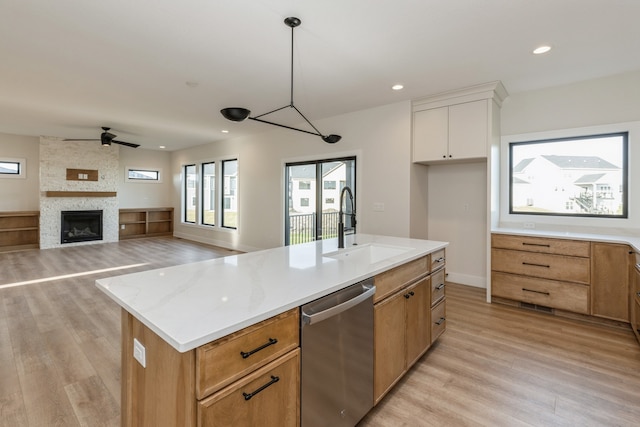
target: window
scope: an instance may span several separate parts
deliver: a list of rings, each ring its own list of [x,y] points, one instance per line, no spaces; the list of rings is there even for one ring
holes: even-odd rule
[[[26,159],[0,158],[0,178],[25,178],[25,169]]]
[[[201,198],[202,202],[201,211],[202,224],[211,226],[215,225],[215,192],[216,188],[215,173],[215,161],[201,164],[202,174],[202,191]]]
[[[628,132],[615,133],[567,138],[509,143],[509,208],[511,214],[546,215],[558,215],[562,216],[628,218],[627,167]]]
[[[184,166],[183,174],[184,178],[183,182],[184,188],[184,193],[183,218],[185,222],[192,223],[196,223],[196,185],[197,183],[196,166],[197,165],[193,164]]]
[[[160,177],[161,179],[160,169],[150,169],[130,168],[126,168],[126,180],[136,182],[161,182]]]
[[[286,182],[285,245],[309,242],[315,240],[336,237],[337,233],[340,193],[345,186],[349,186],[353,192],[355,206],[355,179],[356,157],[343,158],[304,162],[289,163],[285,166]],[[344,212],[351,213],[350,203],[345,201]],[[351,222],[345,221],[345,226],[349,226]],[[352,228],[349,232],[354,233],[356,229]]]
[[[238,164],[237,160],[224,160],[222,164],[223,190],[222,219],[222,227],[237,229],[237,216],[238,212],[237,207],[237,176]]]

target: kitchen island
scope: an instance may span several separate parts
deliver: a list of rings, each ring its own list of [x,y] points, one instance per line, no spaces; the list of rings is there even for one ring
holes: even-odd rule
[[[345,249],[337,249],[337,239],[324,240],[98,280],[96,285],[122,307],[122,425],[214,425],[206,409],[216,406],[215,418],[219,420],[221,412],[232,420],[237,409],[225,399],[236,389],[263,390],[265,374],[273,382],[281,381],[285,394],[275,399],[283,405],[257,407],[263,418],[258,424],[266,425],[264,420],[287,416],[278,425],[299,424],[299,395],[291,401],[291,391],[299,391],[299,306],[371,277],[396,278],[397,286],[384,285],[388,296],[419,280],[423,280],[444,263],[444,249],[448,243],[402,238],[358,234],[345,237]],[[239,368],[232,363],[228,351],[250,361],[256,353],[256,361]],[[291,374],[282,378],[268,373],[276,366]],[[431,260],[431,253],[439,253],[438,257]],[[431,294],[424,300],[431,305]],[[280,339],[269,336],[279,333]],[[443,316],[437,320],[442,327]]]

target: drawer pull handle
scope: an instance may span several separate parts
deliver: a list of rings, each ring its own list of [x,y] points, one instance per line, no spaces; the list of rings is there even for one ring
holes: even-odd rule
[[[522,245],[525,246],[530,246],[543,247],[550,248],[550,244],[540,244],[532,243],[522,242]]]
[[[240,353],[243,359],[247,358],[253,354],[269,346],[276,344],[278,341],[277,339],[269,338],[269,341],[263,345],[259,347],[248,352],[245,352],[241,351]]]
[[[522,291],[535,293],[542,294],[548,296],[551,294],[548,292],[533,290],[525,288],[522,288]]]
[[[441,257],[437,259],[436,258],[435,262],[438,263],[444,262],[444,257]]]
[[[539,267],[550,268],[550,265],[546,265],[533,263],[522,262],[523,265],[534,266]]]
[[[444,318],[446,317],[442,317],[437,321],[434,323],[439,326],[443,324],[446,319]]]
[[[250,393],[247,393],[243,392],[244,399],[247,401],[251,399],[254,396],[273,384],[279,381],[279,377],[271,375],[271,380],[254,391]]]
[[[446,286],[444,285],[446,284],[442,283],[440,284],[435,288],[438,290],[440,290],[444,288]]]

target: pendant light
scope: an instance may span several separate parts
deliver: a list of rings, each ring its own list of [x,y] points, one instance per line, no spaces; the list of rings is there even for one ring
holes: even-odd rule
[[[289,17],[284,20],[285,24],[291,28],[291,94],[290,103],[284,106],[260,115],[254,117],[250,117],[251,111],[245,108],[239,107],[235,107],[225,108],[220,111],[225,118],[231,121],[239,122],[248,119],[284,128],[319,136],[326,142],[332,144],[338,142],[342,136],[333,134],[327,135],[323,135],[295,106],[293,100],[293,63],[294,43],[294,28],[301,24],[301,19],[294,17]],[[261,118],[286,108],[293,108],[315,131],[313,132],[281,124],[265,120]]]

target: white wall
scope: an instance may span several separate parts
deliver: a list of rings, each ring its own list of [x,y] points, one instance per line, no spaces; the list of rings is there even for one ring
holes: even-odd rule
[[[157,150],[135,149],[121,146],[118,179],[118,202],[120,208],[161,207],[173,207],[171,193],[173,189],[171,167],[171,153]],[[133,168],[157,170],[161,170],[161,182],[133,182],[125,180],[127,168]]]
[[[314,125],[325,132],[341,134],[343,139],[335,144],[326,144],[318,137],[257,123],[243,123],[242,126],[263,126],[265,132],[251,137],[233,139],[175,152],[172,156],[172,169],[174,188],[173,205],[179,209],[181,200],[180,175],[182,165],[225,157],[237,157],[239,162],[239,225],[236,231],[177,223],[175,229],[176,236],[242,250],[252,250],[281,246],[284,242],[284,166],[286,162],[330,158],[351,155],[357,155],[357,211],[359,232],[409,237],[410,210],[409,179],[411,102],[402,102],[317,121]],[[384,203],[384,211],[373,211],[373,203]]]
[[[451,243],[447,248],[447,272],[449,281],[481,287],[486,286],[487,224],[487,166],[485,161],[471,163],[432,165],[428,167],[428,194],[427,198],[428,236],[430,240],[447,241]]]
[[[35,211],[39,210],[39,137],[23,136],[0,133],[0,158],[18,158],[26,160],[26,176],[23,178],[0,178],[0,211]]]
[[[501,119],[502,127],[500,212],[500,227],[522,228],[524,222],[534,222],[537,229],[617,234],[626,233],[640,234],[640,198],[638,194],[640,163],[640,71],[541,90],[513,94],[503,103]],[[511,142],[612,132],[629,131],[629,219],[581,218],[569,218],[534,215],[508,215],[508,143]]]

